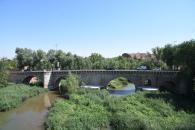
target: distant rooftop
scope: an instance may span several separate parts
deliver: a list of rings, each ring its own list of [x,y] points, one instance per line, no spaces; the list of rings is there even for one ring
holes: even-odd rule
[[[147,59],[154,58],[154,55],[149,53],[141,53],[137,52],[139,53],[123,53],[122,56],[124,57],[136,59]]]

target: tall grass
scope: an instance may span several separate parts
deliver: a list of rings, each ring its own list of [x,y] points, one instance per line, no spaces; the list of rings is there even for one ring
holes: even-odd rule
[[[70,95],[70,100],[60,100],[56,102],[50,110],[46,123],[47,129],[50,130],[88,130],[108,128],[110,126],[112,130],[195,130],[195,103],[187,98],[172,94],[168,93],[150,92],[138,92],[134,94],[127,96],[118,97],[114,96],[110,96],[106,91],[98,90],[93,90],[81,89],[75,94]],[[190,109],[189,104],[191,107]]]
[[[1,89],[0,90],[0,111],[4,111],[8,110],[12,108],[14,108],[20,104],[28,98],[38,95],[43,92],[47,91],[48,90],[38,87],[31,87],[27,85],[19,84],[11,84],[6,87]]]

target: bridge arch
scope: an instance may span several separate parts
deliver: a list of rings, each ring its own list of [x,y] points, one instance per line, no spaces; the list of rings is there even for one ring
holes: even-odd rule
[[[62,76],[58,78],[54,81],[54,87],[53,88],[54,90],[58,90],[60,85],[60,81],[67,78],[65,77],[67,76]]]
[[[172,88],[179,89],[179,90],[175,90],[180,92],[180,89],[182,90],[187,88],[184,81],[184,85],[180,88],[175,88],[175,87],[177,83],[177,87],[180,83],[177,78],[179,73],[178,71],[156,71],[150,70],[146,71],[140,70],[61,70],[59,71],[30,71],[26,72],[22,71],[11,71],[9,77],[9,81],[12,82],[19,83],[23,82],[28,83],[31,81],[32,77],[37,77],[38,81],[43,81],[44,85],[44,88],[48,88],[51,89],[55,88],[58,83],[60,78],[62,77],[66,77],[69,71],[70,72],[76,74],[79,78],[87,84],[85,85],[98,85],[105,86],[111,80],[117,77],[124,77],[131,81],[135,84],[136,87],[144,85],[144,81],[147,80],[151,80],[152,82],[152,86],[160,87],[169,86]],[[168,82],[171,81],[173,82]]]
[[[22,83],[30,85],[35,84],[39,84],[37,85],[43,86],[43,83],[39,77],[35,75],[31,75],[26,77],[22,80]]]

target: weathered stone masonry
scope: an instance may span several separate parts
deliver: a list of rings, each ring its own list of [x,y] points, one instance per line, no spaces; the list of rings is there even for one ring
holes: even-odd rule
[[[169,84],[173,85],[170,87],[173,87],[174,91],[181,93],[183,92],[183,86],[180,87],[179,83],[180,85],[178,78],[177,80],[178,71],[163,71],[143,70],[62,70],[58,71],[14,71],[10,72],[9,80],[10,82],[21,83],[27,78],[36,77],[41,81],[43,82],[44,86],[44,88],[53,89],[57,87],[59,82],[61,78],[66,77],[69,72],[70,72],[77,75],[82,81],[88,85],[97,85],[106,86],[110,80],[111,80],[117,77],[124,77],[135,84],[135,86],[143,86],[145,80],[150,80],[153,86],[159,87],[169,83]]]

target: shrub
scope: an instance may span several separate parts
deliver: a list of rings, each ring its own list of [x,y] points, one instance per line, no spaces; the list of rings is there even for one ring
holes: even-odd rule
[[[48,130],[60,129],[67,130],[88,130],[108,128],[109,130],[109,124],[112,130],[182,130],[186,129],[193,130],[195,127],[195,115],[194,102],[181,96],[176,95],[166,92],[167,93],[151,92],[137,92],[131,95],[119,97],[110,95],[104,90],[94,90],[81,88],[75,93],[70,95],[70,97],[68,101],[61,100],[54,104],[52,108],[49,113],[48,120],[46,123],[48,127]]]
[[[62,95],[71,94],[76,92],[79,87],[79,82],[78,78],[74,75],[70,73],[69,73],[67,77],[65,78],[67,79],[62,79],[60,82],[59,90]]]
[[[100,129],[108,126],[109,122],[106,109],[103,106],[91,103],[87,106],[73,103],[74,102],[58,100],[51,109],[48,116],[46,123],[46,128],[49,130],[61,129],[66,130],[83,130]]]
[[[6,64],[2,61],[0,61],[0,88],[5,87],[7,86],[8,82],[7,83],[8,74]]]
[[[131,114],[124,112],[116,112],[118,113],[114,114],[111,120],[111,126],[113,130],[151,130],[151,128],[148,128],[148,126],[144,120],[144,119],[139,117],[132,114]]]
[[[119,77],[115,79],[110,81],[107,86],[109,88],[113,89],[117,89],[122,88],[128,85],[128,80],[126,78],[122,77]]]

